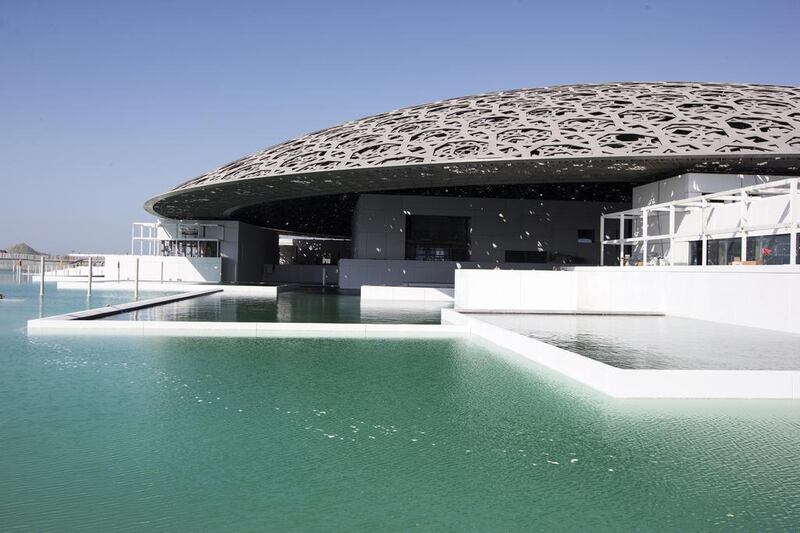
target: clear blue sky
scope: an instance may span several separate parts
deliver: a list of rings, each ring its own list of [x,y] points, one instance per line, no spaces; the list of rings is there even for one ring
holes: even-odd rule
[[[129,247],[130,222],[150,219],[141,206],[147,198],[227,162],[289,138],[355,118],[448,97],[503,89],[583,82],[672,80],[726,81],[797,85],[800,79],[799,1],[603,1],[540,2],[515,0],[309,2],[293,1],[72,1],[0,0],[0,248],[22,241],[44,251],[124,251]]]

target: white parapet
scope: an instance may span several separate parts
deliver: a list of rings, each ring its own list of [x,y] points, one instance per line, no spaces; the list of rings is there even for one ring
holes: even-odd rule
[[[365,285],[361,287],[361,301],[408,301],[449,303],[454,301],[454,288],[440,287],[387,286],[375,286]]]
[[[661,314],[800,334],[800,266],[782,265],[776,266],[663,267],[577,267],[562,271],[496,271],[460,270],[456,272],[455,310],[470,311],[544,313],[552,312]]]

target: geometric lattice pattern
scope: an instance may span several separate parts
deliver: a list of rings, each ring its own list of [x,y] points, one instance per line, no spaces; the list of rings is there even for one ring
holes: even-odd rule
[[[800,89],[795,87],[667,82],[577,85],[507,91],[458,98],[411,107],[342,124],[274,146],[178,186],[174,191],[256,177],[300,175],[308,173],[468,161],[527,160],[621,156],[648,156],[781,153],[800,153]]]

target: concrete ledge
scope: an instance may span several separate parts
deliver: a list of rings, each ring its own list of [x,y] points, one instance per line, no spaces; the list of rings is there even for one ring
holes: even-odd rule
[[[621,369],[545,343],[465,315],[451,309],[442,309],[442,323],[462,326],[468,328],[470,334],[558,372],[572,379],[615,398],[675,398],[766,399],[800,399],[800,371],[726,370],[643,370]]]
[[[139,285],[139,292],[179,291],[183,292],[187,291],[217,289],[232,295],[246,295],[270,297],[275,297],[278,293],[295,289],[297,284],[271,285],[230,285],[209,283],[173,282],[143,281]],[[93,291],[134,291],[134,281],[112,281],[94,280],[92,286]],[[71,290],[87,290],[87,281],[58,281],[57,288]]]
[[[612,316],[665,316],[664,313],[658,312],[636,311],[612,310],[608,311],[600,310],[543,310],[539,309],[529,310],[505,309],[457,309],[457,312],[464,314],[530,314],[534,315],[538,314],[547,315],[589,315]]]
[[[361,301],[407,301],[436,302],[449,303],[454,301],[454,288],[450,287],[424,287],[402,286],[377,286],[365,285],[361,287]]]
[[[170,336],[215,337],[259,337],[292,338],[445,338],[461,336],[467,333],[467,328],[453,325],[375,324],[317,323],[278,323],[230,322],[148,321],[100,321],[65,319],[39,319],[28,322],[28,335],[51,334],[65,334]]]

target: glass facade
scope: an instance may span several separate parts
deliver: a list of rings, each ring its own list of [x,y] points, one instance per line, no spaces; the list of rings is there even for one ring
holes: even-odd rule
[[[741,254],[741,238],[729,238],[727,239],[715,239],[707,241],[707,265],[730,265],[736,262],[738,263],[742,261]]]
[[[747,242],[747,261],[755,261],[759,264],[777,265],[790,263],[790,237],[787,233],[780,235],[772,235],[753,237],[748,237]]]
[[[780,234],[778,235],[748,236],[746,240],[746,257],[742,259],[741,248],[741,238],[711,239],[707,241],[707,265],[724,265],[739,264],[762,265],[775,265],[790,264],[790,234]],[[702,241],[691,241],[690,246],[690,265],[702,265]],[[800,257],[800,242],[797,249]]]
[[[219,257],[219,246],[218,241],[214,240],[199,241],[193,240],[161,240],[161,256],[168,256],[191,257]]]
[[[470,217],[419,215],[406,215],[406,259],[428,261],[468,261],[470,257],[470,236],[469,232],[470,222]]]

